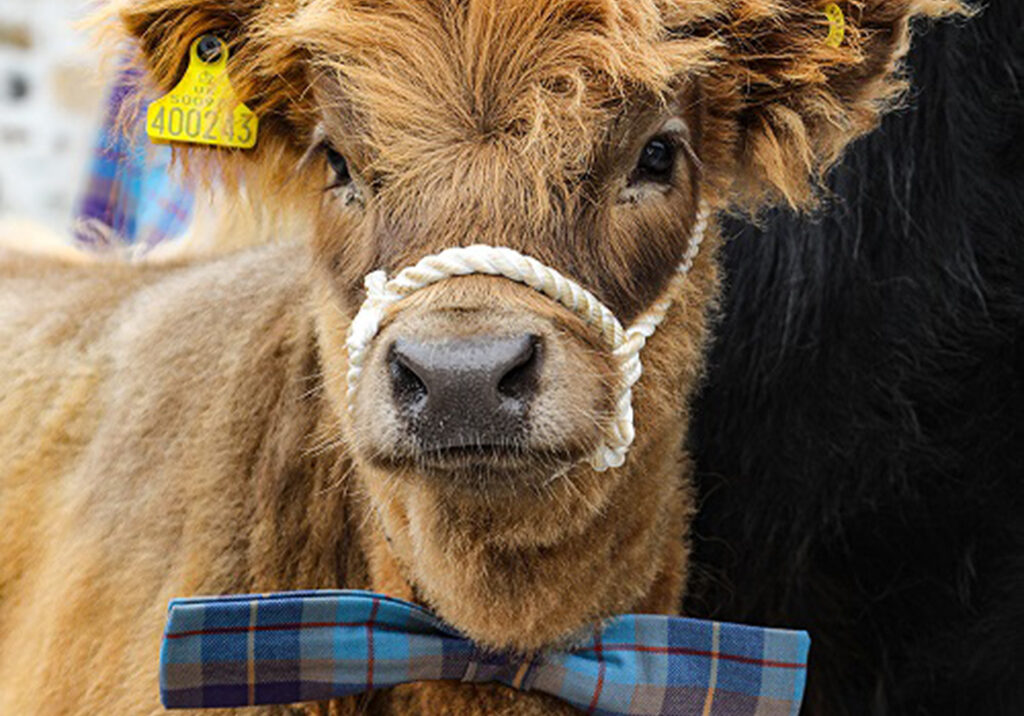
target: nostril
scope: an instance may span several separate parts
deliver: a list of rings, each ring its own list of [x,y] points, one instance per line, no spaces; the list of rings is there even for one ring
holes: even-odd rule
[[[392,347],[388,361],[394,399],[397,405],[407,410],[414,410],[424,404],[427,398],[428,390],[426,385],[395,347]]]
[[[511,366],[501,378],[497,387],[499,394],[504,397],[527,403],[536,391],[540,370],[540,364],[542,357],[542,344],[539,336],[529,336],[522,349]]]

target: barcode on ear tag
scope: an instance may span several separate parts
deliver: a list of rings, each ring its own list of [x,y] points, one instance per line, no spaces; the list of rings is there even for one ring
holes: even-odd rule
[[[170,93],[150,105],[147,112],[147,135],[156,142],[180,142],[241,149],[252,149],[258,140],[259,118],[243,103],[238,100],[227,73],[228,47],[222,40],[211,35],[206,35],[196,40],[190,50],[190,61],[184,77]]]

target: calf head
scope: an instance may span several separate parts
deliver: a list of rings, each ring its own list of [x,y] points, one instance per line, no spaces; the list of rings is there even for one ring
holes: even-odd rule
[[[337,444],[352,453],[370,517],[392,569],[443,616],[484,644],[530,649],[552,642],[613,611],[636,609],[675,611],[686,569],[685,527],[693,505],[683,447],[689,397],[699,376],[708,312],[718,290],[713,230],[667,317],[642,354],[644,372],[634,392],[636,438],[623,467],[598,473],[585,460],[608,432],[621,372],[607,344],[580,316],[529,288],[501,277],[470,276],[443,280],[406,298],[387,312],[355,386],[348,385],[346,335],[365,297],[363,278],[376,269],[392,274],[446,248],[483,244],[508,247],[535,258],[589,289],[626,325],[662,296],[689,245],[700,207],[752,209],[774,201],[801,207],[813,202],[815,179],[903,88],[894,71],[912,15],[954,11],[955,0],[861,0],[846,2],[847,30],[841,43],[828,43],[829,21],[815,0],[130,0],[115,7],[159,87],[173,87],[196,37],[215,32],[233,49],[229,68],[238,93],[262,117],[263,135],[255,153],[217,155],[228,181],[241,172],[250,192],[309,211],[317,276],[315,308],[325,389],[334,408]]]

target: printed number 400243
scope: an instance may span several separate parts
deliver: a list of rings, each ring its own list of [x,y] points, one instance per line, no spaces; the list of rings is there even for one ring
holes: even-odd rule
[[[225,118],[218,111],[193,108],[171,107],[159,106],[152,114],[150,122],[150,132],[155,135],[187,141],[217,144],[227,142],[244,146],[249,144],[253,138],[253,116],[247,113],[236,121],[234,114],[229,112]]]

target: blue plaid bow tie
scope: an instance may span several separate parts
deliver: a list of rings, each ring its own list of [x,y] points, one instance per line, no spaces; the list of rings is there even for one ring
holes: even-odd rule
[[[549,693],[589,713],[613,715],[796,716],[804,690],[809,637],[805,632],[762,628],[656,615],[623,615],[610,620],[591,640],[569,651],[540,653],[529,658],[483,651],[420,606],[378,594],[358,591],[320,591],[172,600],[161,656],[161,694],[167,708],[233,707],[326,700],[405,683],[440,679],[470,682],[498,682],[517,689]]]

